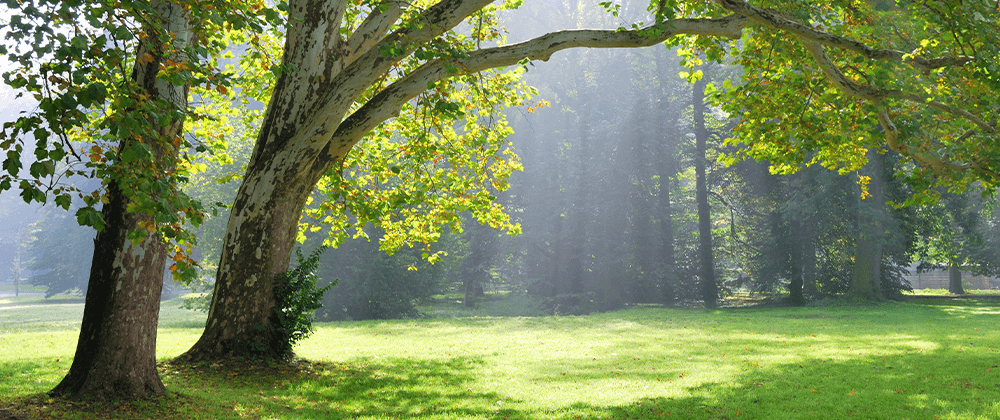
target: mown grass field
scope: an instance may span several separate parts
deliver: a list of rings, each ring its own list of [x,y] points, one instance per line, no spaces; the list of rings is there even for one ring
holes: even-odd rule
[[[41,303],[0,299],[0,410],[42,417],[68,418],[459,419],[810,419],[1000,419],[1000,306],[994,301],[940,299],[866,306],[706,310],[643,308],[588,316],[540,317],[462,316],[457,304],[439,309],[450,318],[319,324],[316,334],[296,348],[303,360],[293,367],[161,366],[161,374],[170,394],[159,401],[124,404],[72,403],[50,399],[40,394],[54,386],[70,365],[82,302]],[[157,357],[165,362],[185,350],[198,338],[205,314],[179,309],[177,300],[164,303]]]

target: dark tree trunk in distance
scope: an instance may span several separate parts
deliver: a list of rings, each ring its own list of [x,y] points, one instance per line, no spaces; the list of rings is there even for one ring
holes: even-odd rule
[[[667,133],[673,133],[676,128],[679,113],[670,111],[671,98],[668,97],[667,83],[673,75],[667,67],[666,51],[659,50],[655,54],[655,60],[660,86],[659,112],[660,116],[657,120],[660,137],[656,140],[661,144],[656,149],[657,172],[659,177],[658,202],[660,225],[660,259],[659,263],[660,275],[659,283],[661,300],[666,305],[672,305],[677,298],[677,292],[675,288],[678,283],[675,250],[675,235],[673,223],[673,214],[670,193],[673,178],[676,173],[675,148],[676,137]]]
[[[815,296],[819,293],[816,287],[816,268],[817,263],[815,237],[811,226],[804,229],[803,250],[803,256],[802,260],[803,264],[803,283],[804,293],[809,296]]]
[[[796,306],[801,306],[805,304],[803,292],[803,253],[801,237],[801,222],[794,220],[789,223],[790,231],[788,237],[793,239],[789,257],[790,258],[789,293],[789,303]]]
[[[577,184],[573,201],[573,219],[570,235],[572,242],[569,272],[570,280],[570,288],[568,292],[572,294],[584,294],[584,281],[585,265],[587,261],[587,228],[589,224],[591,210],[588,205],[589,172],[591,168],[590,163],[590,107],[583,98],[578,97],[578,111],[579,119],[577,123],[579,143],[573,147],[579,147],[579,158],[577,170]],[[582,95],[587,91],[585,78],[578,74],[577,82],[578,95]]]
[[[704,93],[707,79],[703,78],[694,85],[692,98],[694,126],[696,141],[695,167],[696,171],[696,196],[699,224],[699,246],[701,285],[702,297],[706,308],[715,308],[718,304],[718,290],[714,270],[714,258],[712,244],[710,207],[708,201],[708,197],[706,173],[706,159],[707,141],[709,133],[705,125],[705,113],[707,112],[704,100]],[[708,72],[703,70],[706,78]]]
[[[961,268],[959,264],[954,262],[950,262],[948,267],[949,279],[949,292],[955,294],[965,294],[965,292],[962,283],[962,277]]]
[[[885,202],[883,195],[883,179],[877,153],[869,150],[868,157],[869,161],[866,166],[870,179],[868,188],[871,195],[862,201],[859,210],[860,221],[859,226],[858,242],[855,255],[855,262],[849,294],[856,298],[867,300],[883,300],[880,281],[882,252],[882,243],[884,232],[883,222]]]

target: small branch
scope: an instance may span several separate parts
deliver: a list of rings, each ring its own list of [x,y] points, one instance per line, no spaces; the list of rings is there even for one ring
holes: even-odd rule
[[[937,101],[933,101],[927,102],[925,98],[913,94],[909,94],[896,90],[886,91],[886,97],[905,100],[919,104],[924,104],[933,108],[961,117],[975,124],[984,131],[991,134],[997,134],[995,126],[988,124],[977,116],[964,109],[952,107]]]

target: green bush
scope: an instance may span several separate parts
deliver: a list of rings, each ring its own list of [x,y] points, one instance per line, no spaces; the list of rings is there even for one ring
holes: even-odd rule
[[[338,282],[334,281],[323,287],[317,287],[317,271],[320,255],[328,248],[320,247],[304,258],[301,250],[296,250],[297,267],[277,277],[274,284],[275,303],[269,325],[272,341],[268,349],[260,349],[276,355],[280,359],[286,359],[292,356],[293,346],[299,341],[309,336],[312,332],[313,313],[322,306],[321,300],[325,292]]]

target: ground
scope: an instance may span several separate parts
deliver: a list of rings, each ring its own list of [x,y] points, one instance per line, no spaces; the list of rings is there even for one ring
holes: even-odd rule
[[[0,419],[12,418],[288,418],[565,419],[632,418],[755,419],[840,418],[977,419],[1000,418],[999,302],[992,300],[935,299],[861,306],[700,310],[645,307],[588,316],[503,317],[502,303],[465,314],[443,301],[422,310],[437,308],[445,318],[386,321],[320,323],[316,334],[295,349],[300,359],[290,366],[171,365],[168,361],[188,348],[199,336],[204,313],[181,310],[177,301],[165,301],[158,344],[161,374],[169,395],[159,401],[100,404],[54,400],[42,395],[60,379],[70,364],[82,302],[40,303],[41,298],[0,299]],[[508,301],[507,308],[529,308],[529,301]]]

